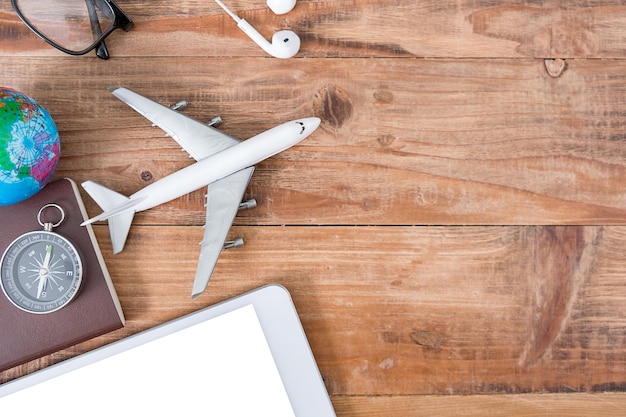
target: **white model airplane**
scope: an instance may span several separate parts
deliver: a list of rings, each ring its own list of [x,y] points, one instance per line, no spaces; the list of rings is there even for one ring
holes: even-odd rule
[[[85,181],[82,186],[102,209],[103,213],[86,221],[82,225],[102,220],[108,220],[113,252],[118,253],[123,249],[135,213],[164,203],[208,185],[206,209],[206,221],[200,256],[192,292],[193,299],[205,290],[222,248],[243,245],[242,239],[226,243],[227,234],[239,209],[253,207],[257,204],[253,200],[241,203],[246,188],[253,172],[255,164],[296,144],[311,134],[320,125],[320,119],[314,117],[295,120],[282,124],[244,141],[233,138],[212,127],[192,119],[170,108],[157,103],[127,89],[119,87],[111,90],[113,94],[158,126],[179,143],[197,162],[155,182],[127,197],[92,181]]]

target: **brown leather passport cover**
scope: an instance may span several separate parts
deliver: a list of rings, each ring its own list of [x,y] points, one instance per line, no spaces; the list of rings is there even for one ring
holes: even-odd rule
[[[23,233],[42,229],[37,220],[37,214],[41,207],[48,203],[55,203],[62,207],[66,215],[65,221],[53,230],[71,240],[82,255],[84,271],[83,280],[78,294],[66,307],[48,314],[34,314],[23,311],[13,306],[0,289],[0,372],[10,368],[124,326],[124,318],[117,296],[93,233],[91,226],[80,226],[87,216],[78,188],[72,180],[62,179],[48,184],[43,190],[23,202],[8,206],[0,206],[0,254],[4,253],[9,244]]]

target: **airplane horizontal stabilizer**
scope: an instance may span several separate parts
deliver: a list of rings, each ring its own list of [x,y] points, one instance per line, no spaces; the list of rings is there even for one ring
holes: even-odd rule
[[[101,220],[108,220],[109,230],[114,254],[123,250],[135,212],[132,208],[139,204],[143,199],[132,200],[127,197],[108,188],[92,181],[87,181],[81,184],[83,187],[102,209],[103,213],[95,217],[84,222],[82,225],[89,224]]]
[[[111,209],[127,202],[129,198],[104,186],[92,181],[84,181],[81,185],[100,207],[103,211],[107,211]]]
[[[135,212],[131,211],[129,212],[123,213],[108,219],[108,223],[112,246],[113,253],[116,254],[122,251],[124,247],[134,216]]]

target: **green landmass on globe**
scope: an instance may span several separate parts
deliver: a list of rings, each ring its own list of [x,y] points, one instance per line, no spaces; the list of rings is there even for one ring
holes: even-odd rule
[[[51,178],[57,166],[60,154],[60,141],[57,129],[49,113],[32,99],[25,95],[12,89],[0,87],[0,206],[10,205],[27,199],[42,189]]]

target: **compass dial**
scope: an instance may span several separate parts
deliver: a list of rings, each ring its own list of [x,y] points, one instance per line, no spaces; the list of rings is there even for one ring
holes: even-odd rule
[[[61,235],[46,231],[33,231],[20,236],[8,246],[2,258],[0,268],[2,289],[6,296],[14,305],[23,310],[31,313],[40,314],[50,313],[58,310],[68,304],[77,294],[82,280],[83,268],[80,256],[73,244]]]

